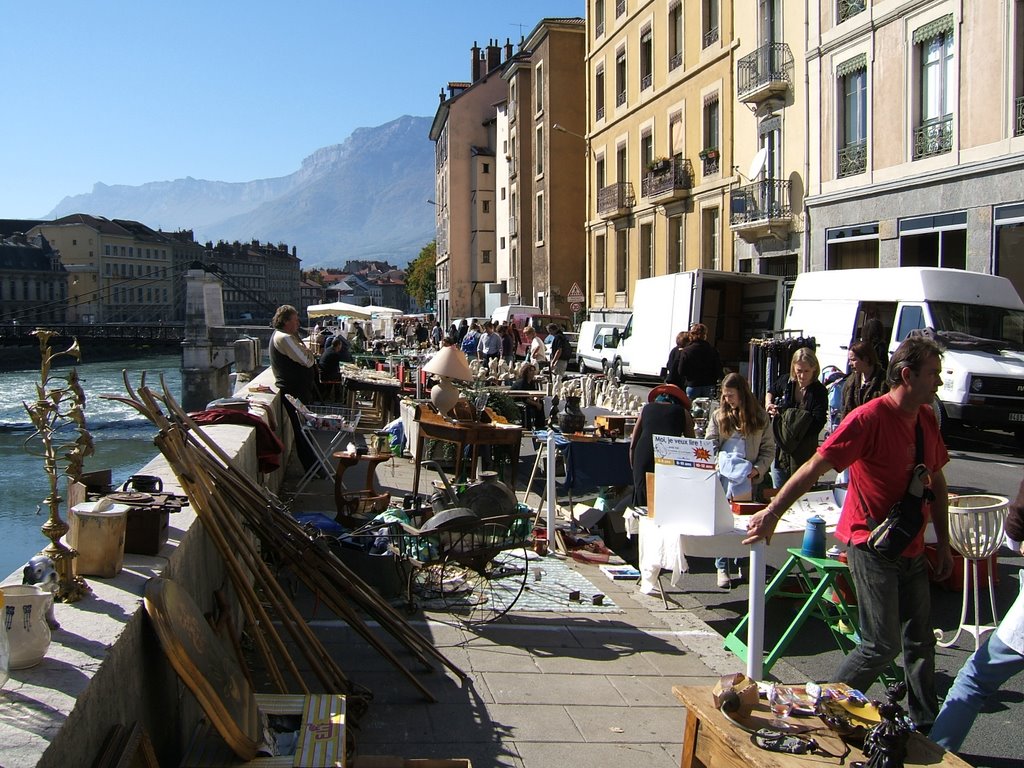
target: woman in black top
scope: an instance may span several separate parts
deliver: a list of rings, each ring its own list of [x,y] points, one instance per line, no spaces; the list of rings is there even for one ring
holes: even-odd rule
[[[847,358],[852,372],[846,377],[843,385],[841,419],[857,407],[889,391],[885,379],[885,373],[877,358],[876,351],[868,341],[857,341],[850,345]]]
[[[632,433],[630,449],[630,459],[633,471],[634,490],[633,503],[637,506],[648,505],[646,474],[654,471],[653,435],[661,435],[694,437],[694,421],[690,413],[690,400],[682,389],[673,384],[662,384],[652,389],[648,396],[648,404],[642,409]]]
[[[766,410],[772,417],[772,424],[776,442],[776,456],[771,473],[774,487],[778,488],[807,460],[814,454],[818,444],[818,437],[827,420],[828,408],[828,393],[826,388],[819,380],[820,366],[814,352],[809,348],[803,347],[795,351],[791,360],[790,373],[779,378],[766,396]]]

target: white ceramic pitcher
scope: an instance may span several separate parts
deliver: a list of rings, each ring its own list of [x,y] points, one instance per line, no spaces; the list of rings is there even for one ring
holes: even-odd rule
[[[53,595],[37,586],[31,585],[5,585],[3,589],[5,600],[2,617],[3,627],[7,634],[10,648],[9,669],[21,669],[34,666],[41,662],[45,655],[51,640],[51,632],[44,616],[52,604]]]

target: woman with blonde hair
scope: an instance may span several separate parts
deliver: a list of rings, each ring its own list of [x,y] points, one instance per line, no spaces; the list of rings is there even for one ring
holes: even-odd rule
[[[740,374],[733,372],[727,374],[721,385],[721,394],[719,406],[708,423],[706,438],[714,442],[717,453],[720,479],[730,499],[736,501],[757,499],[760,484],[769,471],[775,452],[775,442],[768,414],[754,396],[746,379]],[[718,587],[731,588],[728,558],[716,558]]]
[[[776,456],[772,471],[773,486],[779,489],[797,469],[815,453],[819,435],[826,422],[828,414],[828,393],[826,387],[819,381],[820,365],[814,352],[809,347],[801,347],[795,351],[791,359],[790,372],[780,377],[766,396],[766,410],[771,417],[776,446]]]

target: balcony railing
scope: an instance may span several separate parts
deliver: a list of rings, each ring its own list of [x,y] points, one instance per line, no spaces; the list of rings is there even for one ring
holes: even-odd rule
[[[446,226],[438,226],[436,229],[436,253],[439,255],[447,254],[448,250],[448,232]]]
[[[866,9],[866,0],[839,0],[838,5],[838,22],[841,23],[858,14]]]
[[[837,156],[837,178],[844,178],[865,172],[867,165],[867,143],[865,139],[847,144],[839,150]]]
[[[952,114],[943,117],[924,121],[913,133],[913,159],[917,160],[950,152],[952,148],[953,120]]]
[[[717,153],[712,156],[701,157],[702,167],[702,175],[706,177],[720,173],[720,157]]]
[[[671,71],[681,66],[682,62],[682,53],[680,52],[670,57],[668,65],[668,69]]]
[[[616,94],[616,106],[623,106],[626,102],[626,91],[624,90]]]
[[[664,162],[661,166],[653,169],[644,174],[641,185],[641,195],[646,198],[658,198],[668,196],[675,198],[685,196],[693,187],[693,169],[690,160],[681,158],[674,158]]]
[[[595,29],[595,37],[597,38],[601,37],[604,33],[605,25],[604,21],[601,21],[596,24]]]
[[[1014,135],[1019,136],[1024,135],[1024,95],[1015,99],[1015,120]]]
[[[509,236],[516,236],[518,231],[517,228],[517,220],[515,216],[509,217],[508,224]]]
[[[508,115],[508,120],[510,124],[515,123],[517,118],[517,104],[516,100],[510,100],[508,103],[507,113]]]
[[[603,120],[605,116],[605,109],[603,105],[596,107],[596,114],[595,116],[597,121]]]
[[[635,205],[635,198],[632,183],[628,182],[616,182],[600,189],[598,193],[598,214],[604,216],[611,216],[623,214]]]
[[[738,188],[730,193],[730,223],[734,227],[781,219],[788,219],[791,215],[790,192],[790,180],[768,179]]]
[[[794,64],[793,55],[787,43],[771,43],[763,46],[739,60],[737,66],[738,96],[741,102],[758,101],[773,94],[783,92],[791,87]]]
[[[648,74],[643,76],[641,79],[640,89],[643,91],[651,87],[653,83],[653,77],[652,72]]]
[[[626,0],[617,0],[615,8],[615,14],[616,18],[622,16],[626,11]]]
[[[508,170],[510,178],[515,178],[517,175],[517,159],[511,156],[508,160]]]
[[[707,30],[702,37],[702,49],[707,48],[719,40],[719,27],[715,26]]]

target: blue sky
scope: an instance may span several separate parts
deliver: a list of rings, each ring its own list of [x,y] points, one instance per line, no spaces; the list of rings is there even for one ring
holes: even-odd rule
[[[132,185],[187,177],[224,181],[243,181],[289,174],[315,149],[342,142],[356,127],[380,125],[404,114],[433,116],[440,90],[450,80],[468,80],[471,45],[527,35],[542,17],[584,16],[586,0],[517,0],[505,3],[458,0],[398,0],[394,1],[314,0],[0,0],[4,32],[0,52],[0,78],[5,90],[5,115],[0,125],[0,218],[44,217],[64,196],[89,192],[95,182]]]

